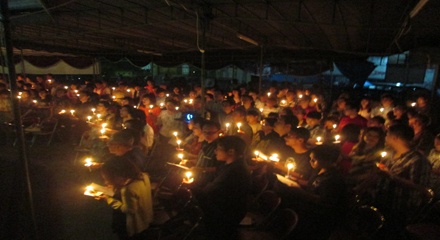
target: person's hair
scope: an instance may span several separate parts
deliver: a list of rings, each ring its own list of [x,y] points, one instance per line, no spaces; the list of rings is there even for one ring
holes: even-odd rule
[[[128,101],[128,105],[132,105],[133,103],[133,99],[130,97],[123,97],[122,100]]]
[[[386,121],[382,116],[374,116],[374,117],[370,119],[370,121],[374,121],[380,123],[378,124],[384,125]]]
[[[171,98],[166,98],[165,103],[170,103],[176,106],[178,106],[178,102]]]
[[[115,188],[119,188],[124,187],[116,185],[116,178],[121,177],[125,179],[141,179],[141,171],[125,156],[115,156],[110,159],[103,164],[101,168],[101,173]]]
[[[246,116],[246,110],[243,108],[236,108],[233,112],[234,114],[238,114],[239,116],[244,117]]]
[[[340,151],[336,146],[332,145],[325,144],[323,145],[319,145],[312,149],[311,152],[312,153],[313,153],[315,159],[320,162],[334,163],[338,160],[340,153]]]
[[[101,101],[103,100],[99,101],[98,105],[99,104],[102,104],[104,108],[108,109],[110,107],[110,103],[107,101]]]
[[[290,124],[292,129],[297,127],[299,123],[299,121],[297,117],[293,115],[283,115],[279,117],[279,118],[283,120],[285,124]]]
[[[148,98],[150,100],[150,104],[155,105],[156,103],[156,97],[153,95],[155,94],[149,93],[145,94],[144,94],[141,99]],[[147,107],[149,106],[144,106]]]
[[[298,127],[300,128],[292,128],[290,132],[290,134],[292,134],[296,136],[296,138],[304,139],[304,142],[307,142],[310,137],[310,131],[307,129],[303,127]]]
[[[348,101],[347,103],[346,101],[345,109],[354,110],[359,111],[359,105],[353,101]]]
[[[136,115],[135,110],[136,110],[133,106],[129,105],[125,105],[121,107],[121,109],[124,108],[126,108],[128,112],[128,113],[131,117],[136,118]]]
[[[260,115],[258,111],[253,109],[249,109],[246,113],[246,115],[248,115],[256,117]]]
[[[392,101],[393,101],[393,99],[392,95],[391,95],[387,93],[381,95],[381,100],[384,99],[388,99]]]
[[[274,127],[275,123],[277,120],[276,118],[269,117],[264,119],[266,127],[267,126],[269,126]]]
[[[352,142],[358,142],[361,128],[357,125],[353,124],[348,124],[342,128],[341,131],[341,135],[343,136],[343,140],[345,141]]]
[[[237,136],[223,136],[225,137],[220,137],[217,141],[217,145],[223,147],[225,151],[231,150],[231,149],[235,150],[237,158],[238,157],[239,158],[243,157],[244,153],[246,149],[246,144],[244,140]]]
[[[412,141],[414,137],[414,133],[413,129],[409,126],[404,124],[396,124],[391,126],[390,126],[388,130],[388,133],[393,135],[402,140],[408,143]]]
[[[146,121],[146,116],[145,112],[139,109],[134,109],[133,107],[133,113],[132,117],[136,119],[139,119],[144,125],[145,127]]]
[[[194,124],[192,125],[199,124],[201,129],[202,128],[203,128],[204,125],[207,120],[199,116],[194,117],[192,120],[191,118],[191,122]]]
[[[115,132],[111,137],[109,140],[109,143],[115,143],[130,147],[132,147],[134,143],[134,137],[131,131],[127,131],[121,130],[122,131]]]
[[[430,123],[430,118],[427,116],[423,114],[419,114],[421,113],[417,114],[413,117],[417,123],[418,122],[421,126],[425,127],[429,125]]]
[[[310,118],[314,119],[319,120],[322,118],[322,114],[320,112],[314,111],[309,112],[306,116],[306,118]]]
[[[283,115],[292,115],[293,117],[294,114],[292,108],[286,107],[284,109],[283,107],[280,111],[280,112],[283,111],[284,111],[285,114]]]
[[[138,119],[131,119],[124,122],[125,129],[121,131],[128,130],[130,130],[130,133],[133,135],[134,139],[134,145],[137,145],[140,141],[140,137],[144,135],[144,131],[145,123]]]
[[[379,136],[379,140],[376,146],[373,147],[374,150],[379,149],[384,147],[385,141],[385,134],[381,127],[368,127],[363,131],[361,139],[359,143],[358,148],[360,151],[364,151],[365,145],[366,147],[366,142],[364,141],[364,137],[365,137],[367,133],[372,132],[377,133]]]
[[[208,120],[204,122],[203,127],[207,126],[208,127],[214,127],[219,130],[221,129],[221,127],[219,123],[214,121]]]

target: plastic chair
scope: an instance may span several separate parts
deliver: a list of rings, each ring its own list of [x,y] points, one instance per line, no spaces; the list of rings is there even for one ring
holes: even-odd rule
[[[47,146],[51,146],[50,145],[56,132],[58,124],[58,120],[54,118],[48,118],[43,120],[36,126],[31,128],[27,128],[23,131],[32,135],[31,145],[29,146],[33,146],[36,141],[38,136],[49,136],[49,139],[47,143]]]
[[[246,215],[239,226],[247,227],[251,226],[252,227],[262,227],[271,217],[281,204],[281,198],[276,192],[269,190],[265,190],[257,200],[255,210],[251,210],[246,213]]]
[[[202,223],[203,218],[204,214],[200,207],[196,205],[191,204],[182,209],[178,214],[163,224],[160,228],[160,239],[173,239],[186,240],[192,238],[195,234],[197,229],[199,229]]]
[[[239,232],[239,239],[242,240],[276,240],[280,240],[289,239],[289,238],[296,227],[298,223],[299,219],[298,215],[293,209],[286,208],[277,212],[274,216],[263,229],[256,230],[242,229]]]

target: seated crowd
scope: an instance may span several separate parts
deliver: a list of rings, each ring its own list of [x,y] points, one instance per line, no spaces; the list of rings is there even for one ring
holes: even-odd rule
[[[77,144],[79,148],[87,148],[99,164],[106,183],[112,186],[116,193],[113,197],[103,197],[115,211],[113,228],[121,239],[141,239],[154,222],[150,181],[158,182],[170,173],[170,162],[187,167],[193,174],[191,181],[184,179],[179,187],[191,189],[205,215],[204,221],[209,239],[233,239],[249,207],[249,200],[254,183],[263,179],[269,182],[265,190],[272,190],[282,198],[281,207],[294,209],[299,214],[299,223],[292,235],[292,239],[327,239],[336,231],[342,229],[349,211],[359,205],[375,206],[386,218],[385,236],[398,236],[406,224],[410,223],[424,206],[426,198],[438,199],[440,195],[440,135],[433,134],[428,97],[420,95],[414,103],[398,103],[390,94],[383,94],[377,102],[367,97],[359,98],[344,93],[332,103],[326,101],[324,92],[314,89],[306,90],[289,87],[272,86],[263,94],[243,87],[224,92],[212,87],[203,93],[198,85],[186,93],[176,86],[171,90],[164,84],[157,86],[149,79],[146,86],[132,86],[122,83],[112,88],[102,81],[80,85],[63,86],[48,75],[47,79],[19,79],[19,97],[25,128],[36,123],[30,119],[56,118],[59,122],[60,131],[64,131],[63,137]],[[6,97],[1,97],[0,102],[3,122],[12,121],[11,106]],[[0,83],[0,96],[9,94],[5,84]],[[287,186],[280,178],[286,178],[296,184]]]

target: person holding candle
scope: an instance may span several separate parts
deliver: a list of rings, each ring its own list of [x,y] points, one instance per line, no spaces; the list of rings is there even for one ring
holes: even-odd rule
[[[193,188],[194,194],[198,200],[205,214],[204,218],[209,235],[209,239],[235,239],[237,228],[240,222],[246,214],[246,206],[247,196],[249,192],[251,183],[250,172],[246,166],[244,158],[244,152],[246,148],[245,142],[240,138],[236,136],[226,136],[218,139],[215,150],[215,154],[217,161],[224,162],[223,166],[219,168],[218,172],[214,180],[202,188]]]
[[[433,196],[428,190],[432,166],[428,159],[412,147],[411,142],[414,136],[413,130],[407,125],[396,124],[389,127],[388,131],[385,138],[385,143],[391,150],[381,162],[384,166],[380,167],[378,173],[362,186],[362,189],[369,189],[373,192],[374,200],[373,204],[378,207],[389,221],[392,230],[397,231],[390,234],[397,234],[403,231],[406,223],[415,215],[423,202],[422,199],[428,199]]]
[[[151,191],[149,176],[138,169],[125,157],[115,157],[102,164],[101,173],[106,185],[114,189],[115,195],[111,196],[102,195],[98,198],[104,199],[113,210],[112,229],[119,239],[146,239],[148,236],[148,230],[150,225],[153,220],[153,211]]]
[[[323,127],[321,127],[320,121],[321,123],[322,114],[316,111],[310,111],[306,116],[306,122],[307,124],[305,128],[309,130],[310,134],[310,137],[307,143],[310,145],[314,146],[316,142],[315,140],[320,136],[324,141],[325,131]]]
[[[244,109],[240,109],[236,108],[232,114],[232,116],[233,122],[232,122],[228,132],[226,133],[229,135],[235,135],[240,137],[249,145],[251,141],[253,136],[253,131],[250,125],[247,123],[246,118],[246,112]]]
[[[154,94],[146,94],[141,97],[139,108],[139,109],[145,112],[147,124],[148,123],[154,130],[156,134],[159,130],[156,124],[157,118],[159,115],[161,111],[160,107],[156,106],[156,103]]]
[[[352,165],[349,174],[348,178],[351,183],[355,185],[361,182],[376,170],[376,163],[380,161],[382,157],[381,153],[384,149],[385,137],[385,133],[381,128],[375,127],[371,127],[365,129],[362,134],[360,142],[354,146],[352,150],[349,155]]]
[[[341,132],[344,127],[349,124],[353,124],[358,126],[361,128],[365,128],[367,125],[368,120],[364,118],[358,114],[358,109],[357,105],[353,102],[347,102],[345,106],[344,115],[341,119],[335,131],[339,133],[340,132]]]
[[[110,154],[117,156],[124,157],[128,160],[134,165],[141,170],[144,170],[146,163],[146,157],[142,149],[138,147],[138,144],[135,145],[135,140],[137,137],[137,142],[139,142],[139,135],[135,136],[136,132],[133,131],[133,129],[124,129],[113,134],[107,143],[107,146]]]

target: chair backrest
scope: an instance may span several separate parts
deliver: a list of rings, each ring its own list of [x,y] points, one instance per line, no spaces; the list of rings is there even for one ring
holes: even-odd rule
[[[281,203],[281,198],[278,194],[273,191],[269,190],[265,190],[261,195],[258,201],[258,202],[260,206],[260,212],[264,214],[265,215],[269,215],[273,213],[279,206]]]
[[[51,133],[56,130],[57,124],[58,124],[58,120],[55,118],[46,118],[48,119],[44,119],[40,122],[40,126],[41,132],[46,133]]]
[[[289,208],[285,208],[280,210],[275,214],[274,218],[270,221],[266,227],[266,229],[272,233],[276,236],[277,236],[277,239],[288,239],[290,235],[296,227],[298,223],[299,217],[298,219],[298,214],[293,210]]]
[[[372,206],[366,205],[354,208],[348,215],[348,224],[350,225],[350,229],[360,235],[365,236],[370,236],[374,235],[377,231],[383,227],[385,219],[381,212],[376,208]]]

